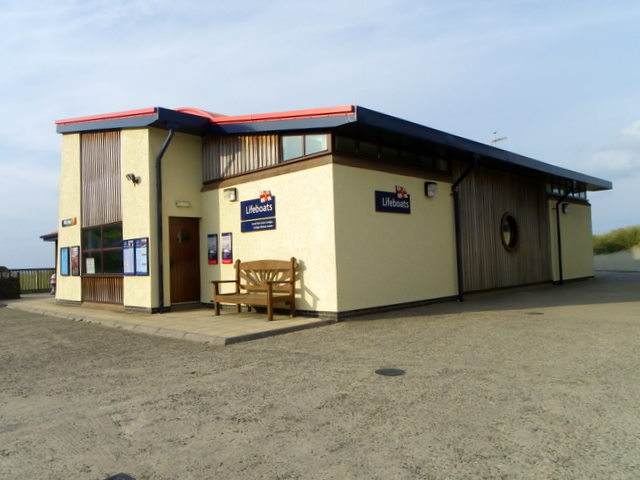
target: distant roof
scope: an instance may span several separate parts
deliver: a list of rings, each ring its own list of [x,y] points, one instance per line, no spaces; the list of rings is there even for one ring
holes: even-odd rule
[[[47,234],[41,235],[40,238],[44,241],[54,241],[58,239],[58,232],[56,231],[57,232],[52,232]]]
[[[56,121],[58,134],[113,129],[149,127],[165,128],[197,135],[216,134],[241,134],[318,129],[330,129],[349,126],[360,126],[379,129],[439,144],[481,156],[481,162],[498,167],[520,168],[584,184],[586,189],[592,191],[612,189],[612,182],[542,162],[531,158],[395,117],[358,106],[349,105],[325,108],[233,116],[228,116],[188,107],[180,108],[174,110],[158,107],[82,117]]]

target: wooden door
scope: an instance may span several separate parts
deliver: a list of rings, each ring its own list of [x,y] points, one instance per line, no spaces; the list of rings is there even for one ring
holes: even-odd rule
[[[199,218],[169,217],[170,268],[170,292],[172,304],[188,302],[200,302],[199,233]]]

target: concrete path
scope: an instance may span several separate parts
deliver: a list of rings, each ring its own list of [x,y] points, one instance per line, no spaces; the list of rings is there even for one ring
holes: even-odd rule
[[[244,312],[240,314],[233,312],[224,312],[216,318],[212,309],[206,308],[156,314],[132,313],[107,307],[93,306],[73,306],[57,304],[54,298],[47,294],[31,294],[17,300],[2,300],[9,308],[61,318],[97,324],[165,337],[182,339],[217,345],[223,345],[256,339],[329,324],[333,322],[316,318],[300,317],[290,318],[286,315],[274,315],[274,320],[270,322],[266,320],[266,314]]]

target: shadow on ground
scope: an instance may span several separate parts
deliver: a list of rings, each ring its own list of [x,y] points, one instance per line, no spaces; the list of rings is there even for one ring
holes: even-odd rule
[[[465,295],[464,302],[444,302],[403,310],[399,313],[387,312],[368,315],[354,319],[358,321],[389,319],[395,316],[408,317],[420,317],[444,314],[483,312],[503,310],[536,310],[553,307],[588,305],[634,302],[640,301],[640,272],[597,272],[594,278],[570,281],[560,285],[547,284]]]

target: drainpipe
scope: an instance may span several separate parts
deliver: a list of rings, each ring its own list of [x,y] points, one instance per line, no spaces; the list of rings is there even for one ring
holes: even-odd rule
[[[456,251],[457,272],[458,286],[458,301],[463,302],[464,300],[464,285],[463,276],[462,257],[461,234],[460,215],[459,194],[458,187],[463,180],[478,166],[479,154],[475,153],[473,156],[473,162],[452,185],[451,190],[454,202],[454,217],[455,229]]]
[[[556,213],[557,246],[558,254],[558,266],[559,280],[554,284],[558,285],[562,285],[564,282],[563,277],[562,254],[561,236],[560,221],[560,204],[571,194],[572,194],[575,188],[575,181],[573,181],[570,188],[567,191],[556,203],[555,207]]]
[[[162,180],[161,161],[172,139],[174,132],[174,128],[170,126],[168,134],[162,146],[155,159],[156,179],[157,225],[157,246],[158,266],[159,308],[158,313],[165,313],[164,298],[164,276],[163,253],[163,221],[162,198]]]

